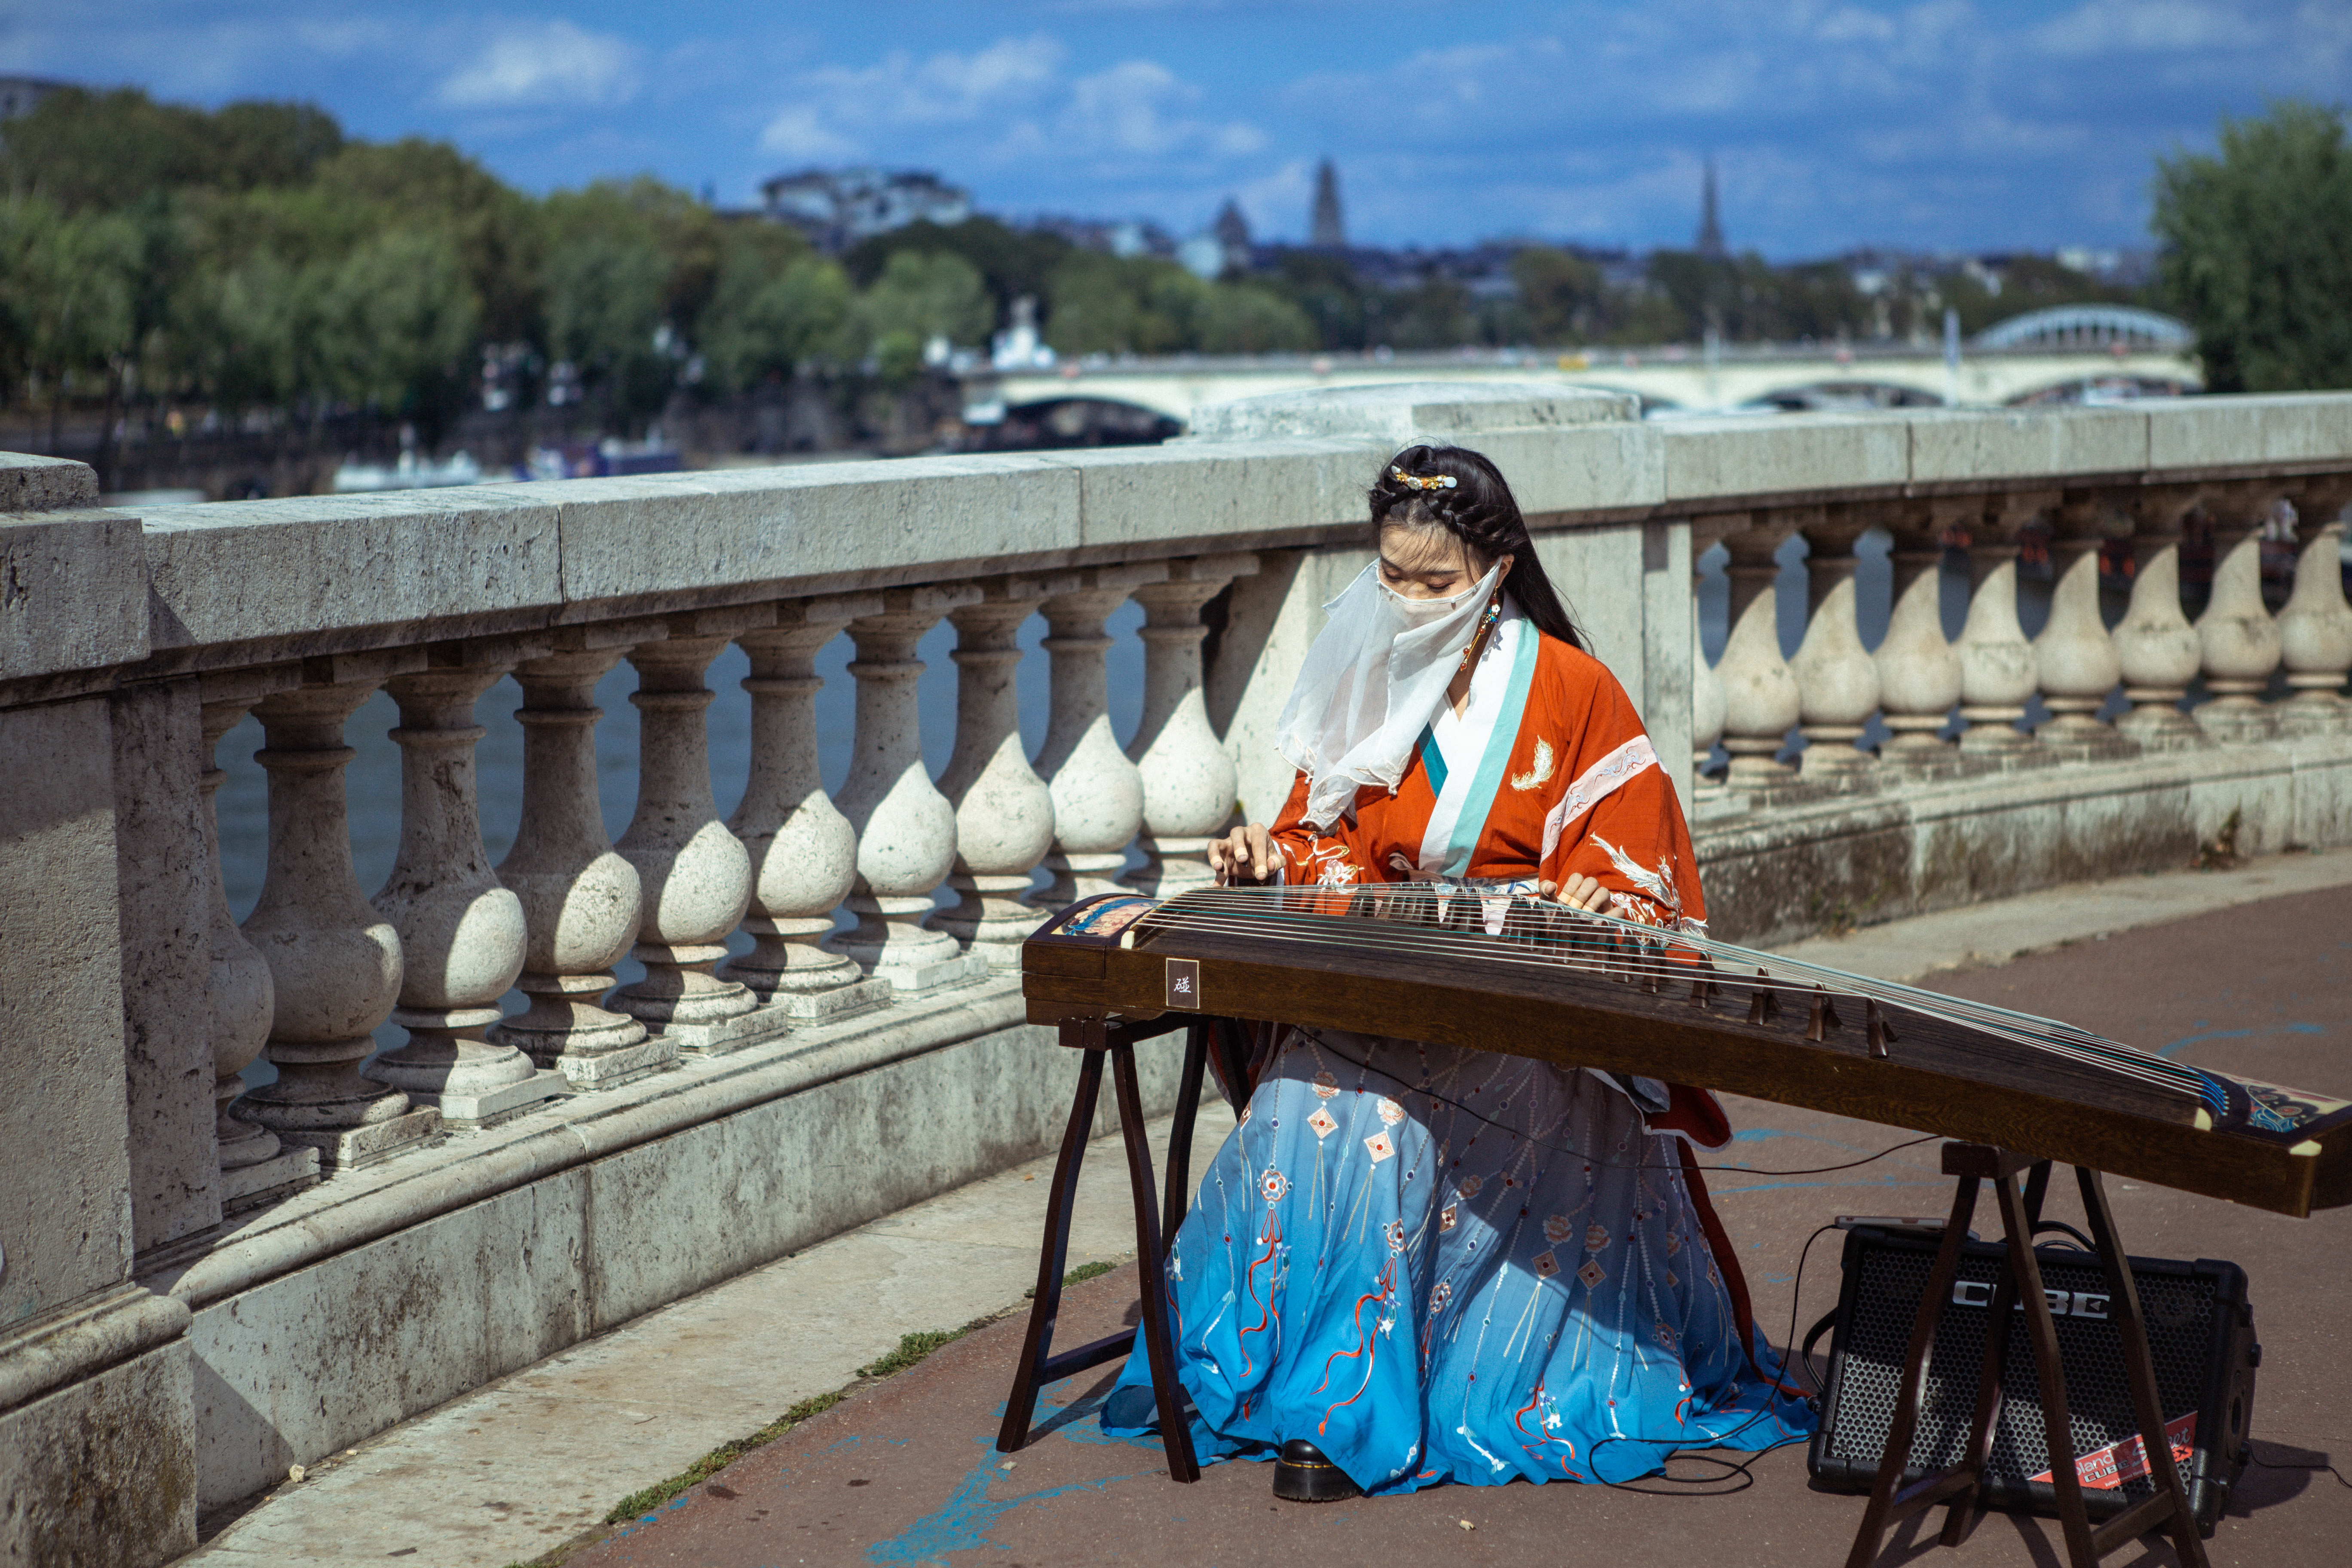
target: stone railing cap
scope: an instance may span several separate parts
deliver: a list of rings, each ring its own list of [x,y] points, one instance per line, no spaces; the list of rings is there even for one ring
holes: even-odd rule
[[[0,514],[27,513],[95,505],[100,498],[94,471],[88,464],[51,457],[0,452]]]

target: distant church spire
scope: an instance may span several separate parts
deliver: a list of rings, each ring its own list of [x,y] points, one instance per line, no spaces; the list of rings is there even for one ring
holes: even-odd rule
[[[1719,218],[1717,182],[1714,162],[1711,154],[1706,161],[1704,176],[1702,217],[1694,246],[1699,256],[1719,259],[1728,254]]]
[[[1233,198],[1228,197],[1212,226],[1211,233],[1223,249],[1225,270],[1248,271],[1253,258],[1253,239],[1246,219]]]
[[[1314,248],[1336,250],[1346,248],[1346,238],[1336,170],[1330,159],[1325,158],[1319,165],[1311,213],[1309,243]]]

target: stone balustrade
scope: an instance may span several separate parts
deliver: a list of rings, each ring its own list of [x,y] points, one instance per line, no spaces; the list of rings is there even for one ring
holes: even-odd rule
[[[1066,1065],[1022,1019],[1019,942],[1059,902],[1126,886],[1166,894],[1205,882],[1204,844],[1235,816],[1271,816],[1290,781],[1265,739],[1328,597],[1369,558],[1361,494],[1379,460],[1424,436],[1480,446],[1511,476],[1553,577],[1648,722],[1691,813],[1717,930],[1757,939],[2180,858],[2231,815],[2245,848],[2352,842],[2352,632],[2338,518],[2352,489],[2352,396],[2188,399],[2126,408],[1641,422],[1616,395],[1492,385],[1345,389],[1228,405],[1163,448],[899,461],[106,512],[77,465],[0,459],[0,744],[9,768],[0,1022],[47,1092],[0,1109],[0,1298],[29,1330],[0,1329],[0,1424],[36,1432],[62,1391],[145,1403],[190,1457],[185,1500],[215,1501],[610,1322],[1044,1145]],[[393,1386],[358,1358],[335,1402],[273,1384],[253,1321],[320,1352],[357,1342],[332,1289],[383,1290],[439,1279],[432,1319],[478,1349]],[[399,858],[372,900],[355,879],[344,784],[353,713],[381,688],[399,707]],[[264,728],[269,826],[260,901],[232,922],[212,810],[220,739],[249,710]],[[490,865],[476,803],[477,701],[506,678],[519,683],[523,803],[512,847]],[[597,796],[597,681],[626,660],[639,738],[634,815],[614,840]],[[711,779],[710,667],[731,642],[750,658],[749,777],[730,816]],[[842,787],[824,788],[816,723],[820,654],[846,637],[856,722]],[[921,647],[943,621],[954,636],[953,754],[936,778],[925,763]],[[1139,723],[1117,732],[1108,630],[1130,598],[1141,607]],[[46,1324],[101,1308],[131,1325],[72,1372]],[[380,1252],[430,1232],[502,1281],[477,1300],[442,1266]],[[244,1404],[201,1419],[184,1401],[192,1355]],[[1043,744],[1022,743],[1022,662],[1045,665]],[[1728,580],[1720,654],[1708,661],[1698,590],[1718,568]],[[189,1544],[177,1512],[116,1561],[157,1562]],[[2210,591],[2184,603],[2183,551],[2210,542]],[[257,1056],[276,1078],[239,1094]]]

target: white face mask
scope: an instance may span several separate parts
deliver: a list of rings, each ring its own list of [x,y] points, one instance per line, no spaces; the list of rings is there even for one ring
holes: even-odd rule
[[[1386,583],[1376,578],[1381,597],[1393,614],[1400,617],[1408,627],[1417,628],[1444,618],[1473,601],[1481,599],[1492,591],[1490,582],[1483,579],[1452,596],[1414,598],[1400,594]]]

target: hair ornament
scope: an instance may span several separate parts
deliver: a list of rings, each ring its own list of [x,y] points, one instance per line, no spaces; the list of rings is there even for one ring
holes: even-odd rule
[[[1405,473],[1401,467],[1391,465],[1390,475],[1403,486],[1423,491],[1458,489],[1458,479],[1452,474],[1438,474],[1424,476]]]

